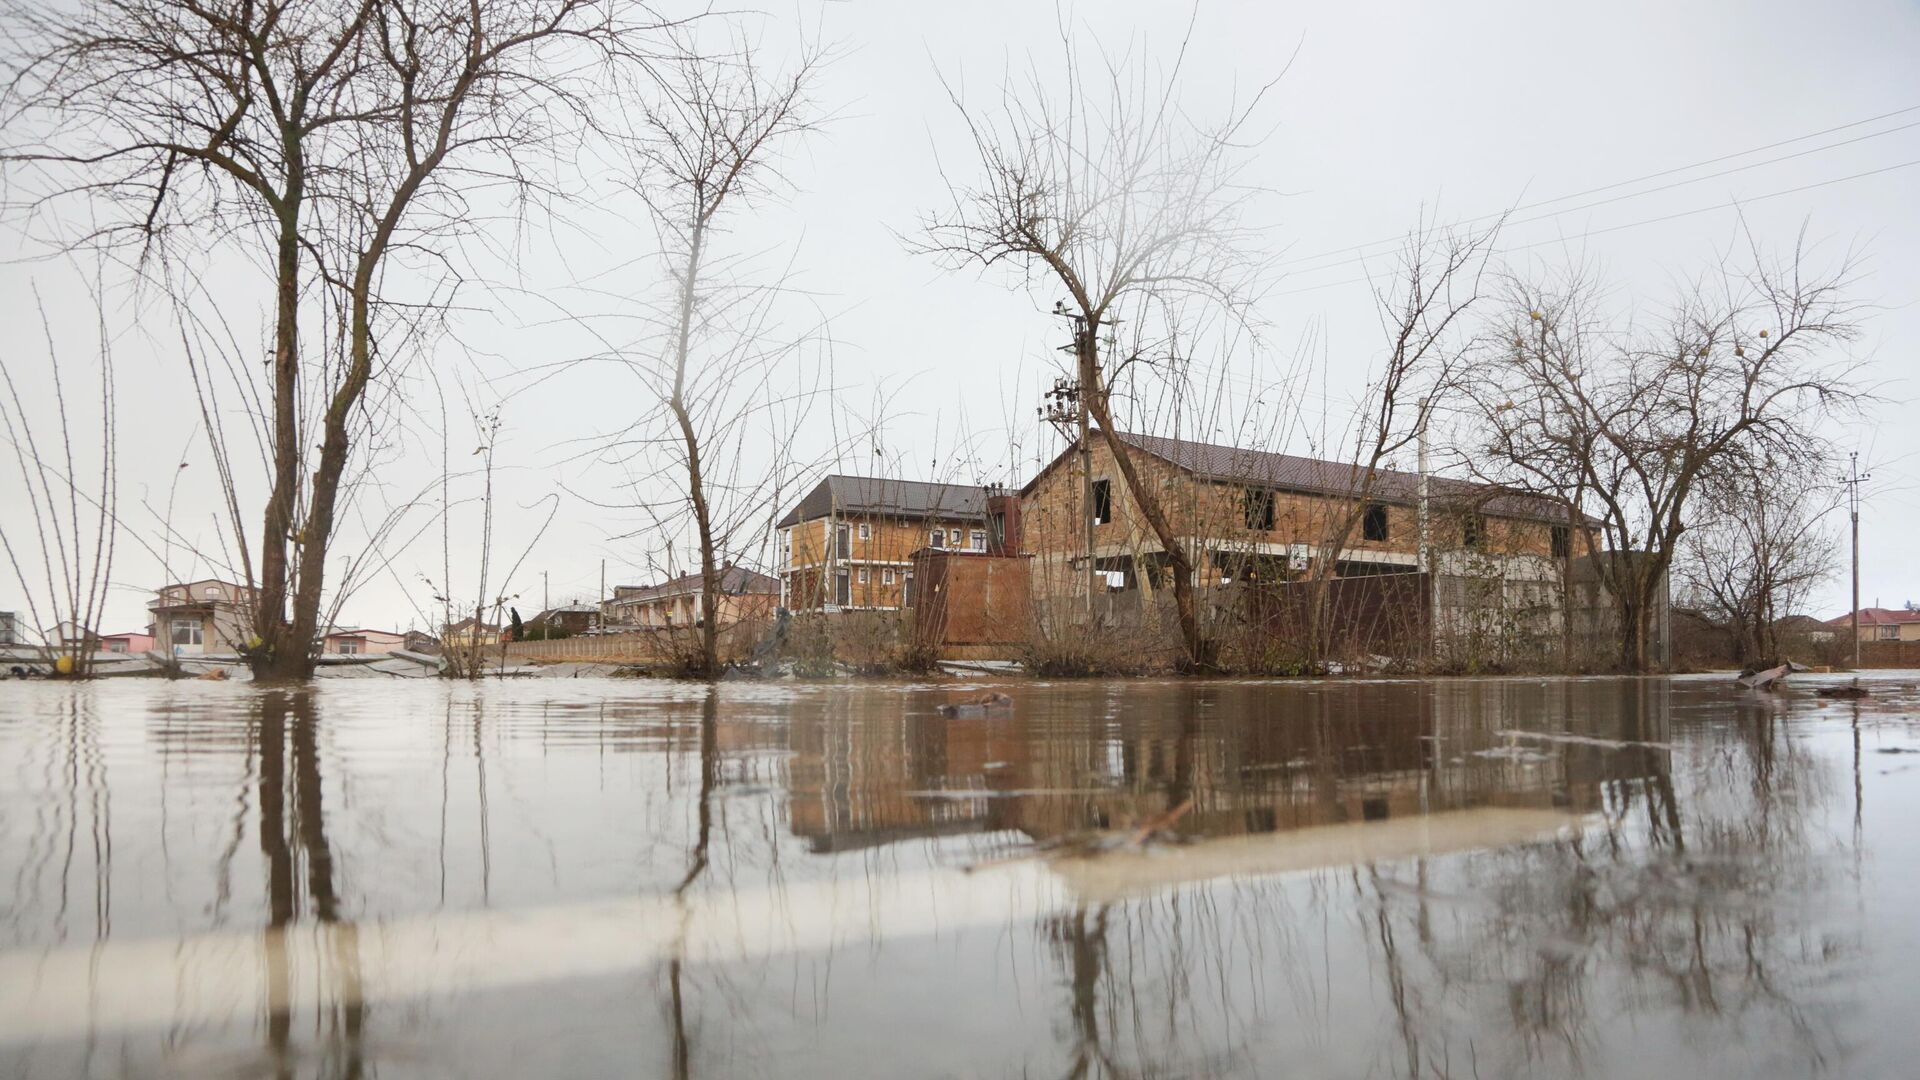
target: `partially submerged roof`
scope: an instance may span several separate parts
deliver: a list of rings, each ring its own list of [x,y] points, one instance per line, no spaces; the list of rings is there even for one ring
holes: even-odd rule
[[[1321,495],[1354,496],[1366,488],[1365,469],[1358,464],[1118,431],[1118,440],[1203,479]],[[1428,474],[1429,499],[1467,506],[1495,515],[1564,521],[1565,510],[1548,499],[1505,492],[1498,487]],[[1411,505],[1419,500],[1421,474],[1381,468],[1374,470],[1367,496],[1371,501]],[[1024,496],[1061,460],[1074,451],[1071,446],[1021,490]]]
[[[822,481],[776,524],[779,529],[834,514],[944,520],[985,520],[986,492],[983,487],[881,478],[832,475]]]

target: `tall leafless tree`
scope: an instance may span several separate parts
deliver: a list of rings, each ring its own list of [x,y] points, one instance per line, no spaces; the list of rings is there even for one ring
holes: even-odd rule
[[[1180,105],[1185,43],[1170,65],[1159,69],[1136,55],[1084,65],[1075,29],[1062,25],[1061,63],[1045,74],[1036,69],[1025,85],[1006,84],[996,114],[972,108],[949,86],[950,97],[970,131],[978,171],[970,182],[950,186],[951,206],[928,215],[914,248],[955,268],[1010,266],[1043,301],[1067,294],[1054,310],[1073,318],[1075,370],[1084,404],[1167,559],[1188,667],[1211,668],[1215,651],[1204,630],[1195,594],[1195,555],[1120,437],[1111,389],[1127,362],[1148,359],[1143,350],[1115,363],[1113,329],[1123,317],[1135,322],[1130,337],[1145,341],[1144,323],[1193,302],[1241,312],[1260,266],[1245,217],[1256,192],[1241,175],[1250,155],[1249,122],[1267,87],[1211,125],[1192,122]]]
[[[658,338],[621,355],[660,405],[619,437],[621,445],[663,451],[684,479],[684,518],[689,518],[699,561],[701,601],[696,645],[681,658],[688,673],[711,678],[723,667],[719,637],[729,565],[741,555],[743,543],[764,543],[773,523],[767,512],[782,502],[779,464],[743,478],[744,437],[788,407],[803,407],[808,394],[787,395],[786,385],[773,379],[773,368],[798,354],[793,344],[769,330],[781,288],[749,282],[739,264],[740,254],[718,246],[729,237],[729,222],[777,187],[779,154],[813,128],[817,116],[809,96],[821,59],[817,52],[804,52],[788,74],[768,75],[752,48],[743,47],[713,62],[686,57],[660,69],[662,93],[643,113],[633,186],[646,203],[660,238],[672,294],[661,313]],[[792,433],[768,431],[769,446],[783,447]],[[655,526],[668,526],[680,513],[653,514]]]
[[[13,2],[5,10],[12,51],[4,120],[17,135],[6,154],[15,174],[32,178],[26,210],[37,220],[56,220],[62,197],[83,197],[104,212],[97,227],[55,231],[63,242],[135,247],[143,270],[165,265],[177,242],[236,250],[267,265],[274,295],[268,386],[262,397],[270,468],[257,557],[242,543],[242,572],[259,584],[250,659],[259,678],[299,679],[310,676],[332,542],[365,391],[403,358],[395,337],[445,311],[457,273],[458,239],[487,198],[534,205],[564,194],[547,170],[574,137],[594,130],[617,65],[648,62],[663,20],[639,0],[140,0],[100,0],[76,10]],[[309,308],[338,319],[336,347],[315,352],[302,341]]]
[[[1542,280],[1510,275],[1493,335],[1466,393],[1477,428],[1475,459],[1488,477],[1510,487],[1584,505],[1597,525],[1587,545],[1595,578],[1618,629],[1617,663],[1626,670],[1647,670],[1659,601],[1685,532],[1696,524],[1697,497],[1717,472],[1737,459],[1802,462],[1821,452],[1823,422],[1855,409],[1863,397],[1857,367],[1839,349],[1856,335],[1861,306],[1849,297],[1850,266],[1816,272],[1802,237],[1785,259],[1770,258],[1751,240],[1745,266],[1726,260],[1684,286],[1654,315],[1610,314],[1596,276],[1579,268]]]
[[[1377,376],[1368,387],[1351,432],[1353,451],[1343,486],[1350,496],[1331,505],[1308,576],[1307,658],[1315,664],[1327,659],[1331,649],[1330,583],[1378,493],[1380,474],[1426,437],[1436,411],[1457,392],[1457,382],[1469,364],[1473,338],[1462,329],[1470,308],[1480,299],[1480,288],[1495,229],[1455,236],[1421,226],[1403,247],[1394,282],[1375,291],[1376,308],[1387,347]],[[1429,536],[1420,536],[1421,551],[1429,550]]]

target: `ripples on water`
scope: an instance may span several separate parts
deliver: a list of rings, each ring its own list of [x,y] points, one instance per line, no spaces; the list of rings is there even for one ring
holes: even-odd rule
[[[1010,717],[941,718],[951,688],[570,681],[331,683],[306,693],[149,681],[0,685],[0,1076],[1158,1076],[1907,1075],[1920,1044],[1920,871],[1920,745],[1920,689],[1893,674],[1865,702],[1825,703],[1803,687],[1766,697],[1711,680],[1014,684]],[[1126,845],[1138,828],[1191,801],[1170,844]]]

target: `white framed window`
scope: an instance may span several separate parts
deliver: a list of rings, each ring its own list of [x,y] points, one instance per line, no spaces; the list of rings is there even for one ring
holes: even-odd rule
[[[949,547],[956,549],[960,549],[964,547],[964,530],[957,528],[949,530]]]
[[[356,640],[344,640],[339,643],[339,652],[343,655],[356,655],[361,653],[361,643]]]
[[[128,643],[123,640],[113,640],[106,643],[105,648],[107,652],[116,653],[124,653],[128,652]]]
[[[937,549],[941,549],[945,547],[945,535],[943,530],[935,528],[930,532],[930,547]]]
[[[1879,640],[1899,640],[1899,630],[1898,626],[1881,626],[1876,628],[1876,638]]]
[[[216,600],[220,598],[220,589],[216,586],[208,586],[203,591],[204,598],[210,600]]]
[[[969,537],[969,545],[972,550],[977,551],[986,551],[986,534],[984,530],[971,530]]]
[[[183,618],[171,619],[171,644],[177,646],[199,646],[203,645],[202,624],[199,619]]]
[[[858,525],[858,538],[863,541],[871,540],[871,525],[864,522]]]
[[[859,584],[870,584],[870,569],[866,567],[862,567],[857,570]]]
[[[887,568],[882,570],[882,583],[886,585],[893,585],[896,581],[895,569]]]

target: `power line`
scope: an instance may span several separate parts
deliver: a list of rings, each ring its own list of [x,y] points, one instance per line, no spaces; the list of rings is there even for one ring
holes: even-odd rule
[[[1502,215],[1540,208],[1735,159],[1919,111],[1920,104],[1911,106],[1799,136],[1619,181],[1573,193],[1467,219],[1457,224],[1467,225],[1494,220]],[[1404,233],[1359,244],[1283,260],[1278,265],[1291,265],[1354,252],[1404,239]],[[1902,130],[1912,124],[1833,145],[1837,146]],[[1752,167],[1771,163],[1763,162]]]
[[[1737,199],[1724,203],[1586,231],[1571,237],[1558,237],[1498,249],[1491,254],[1505,255],[1550,244],[1581,240],[1631,228],[1674,220],[1704,213],[1736,208],[1772,199],[1913,167],[1920,164],[1920,158],[1897,164],[1769,193],[1745,199]],[[1361,277],[1279,291],[1267,295],[1285,296],[1368,282],[1374,279]]]
[[[1513,226],[1529,224],[1711,180],[1845,146],[1920,126],[1920,121],[1914,121],[1897,127],[1740,166],[1637,191],[1630,192],[1548,213],[1510,221],[1506,225]],[[1366,261],[1368,255],[1357,255],[1351,258],[1300,269],[1295,273],[1314,273]],[[1487,220],[1487,215],[1469,222]]]

